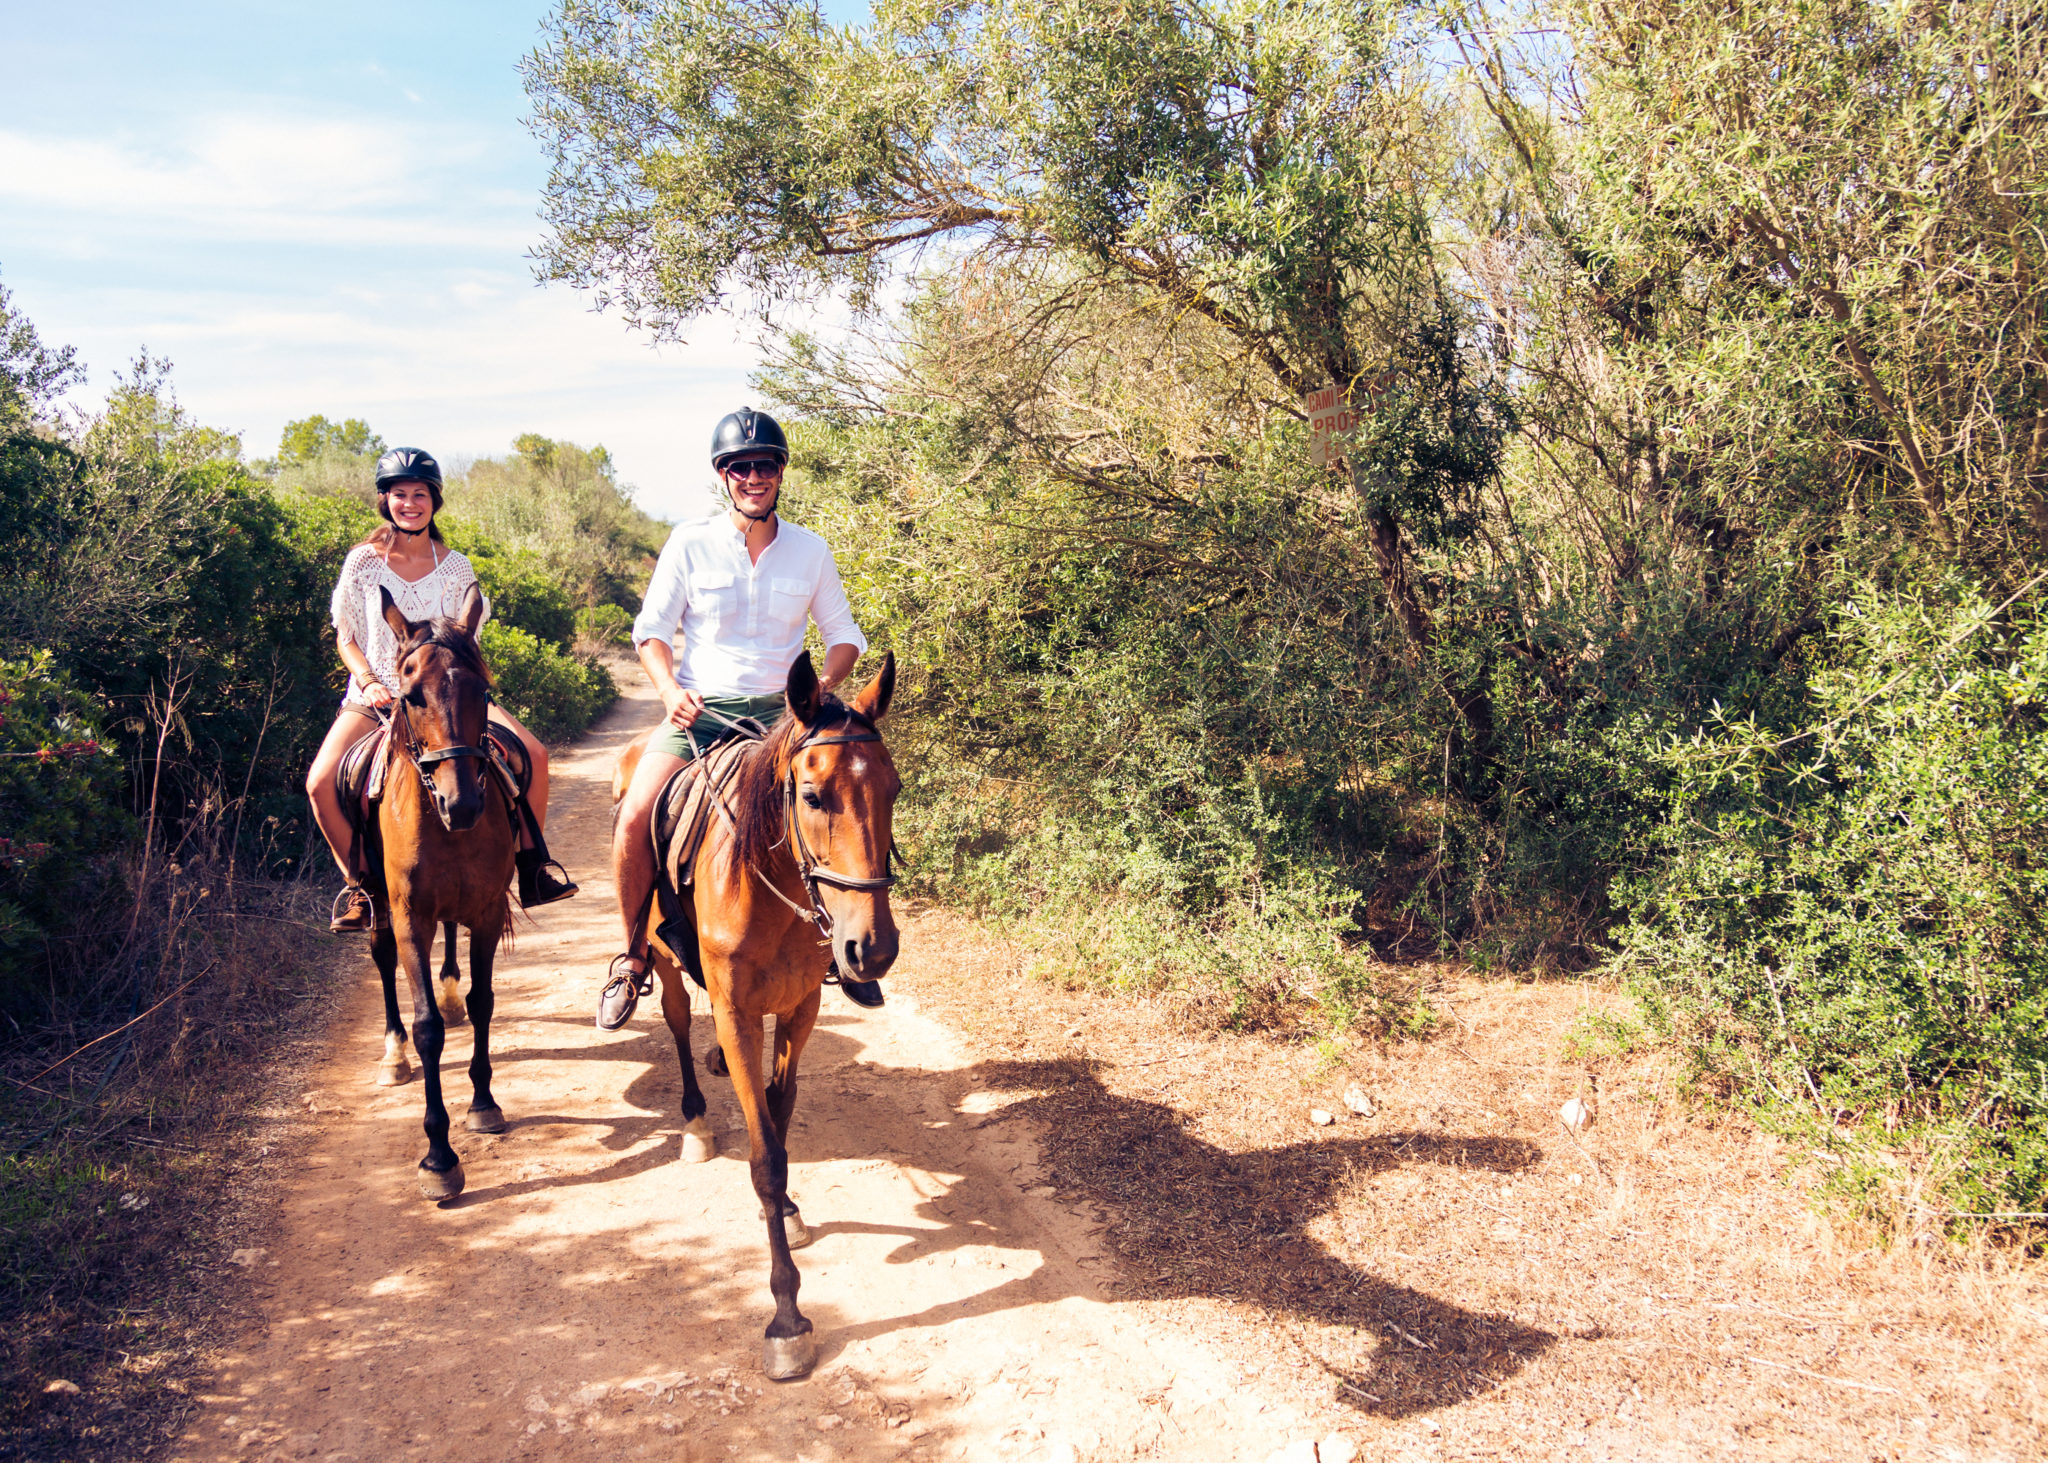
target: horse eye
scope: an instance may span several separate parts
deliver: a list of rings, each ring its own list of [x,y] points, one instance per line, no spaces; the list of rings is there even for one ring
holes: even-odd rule
[[[809,807],[815,809],[822,809],[822,801],[815,789],[805,788],[801,795],[803,802]]]
[[[411,705],[424,709],[426,702],[423,690],[420,686],[415,685],[406,692],[404,698]]]

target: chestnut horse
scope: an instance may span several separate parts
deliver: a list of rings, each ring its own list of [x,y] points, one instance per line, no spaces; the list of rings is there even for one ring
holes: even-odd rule
[[[810,1241],[799,1211],[788,1195],[787,1137],[796,1098],[798,1062],[818,1016],[821,988],[830,964],[858,979],[880,979],[897,956],[898,936],[888,897],[893,807],[901,782],[877,728],[894,690],[893,654],[868,685],[845,704],[821,689],[807,652],[788,673],[785,715],[763,740],[750,747],[703,836],[688,888],[657,887],[656,901],[681,917],[658,932],[650,954],[662,984],[662,1010],[676,1043],[684,1083],[685,1159],[700,1161],[713,1153],[704,1099],[690,1057],[690,967],[700,966],[720,1044],[706,1064],[730,1074],[749,1134],[751,1179],[766,1222],[775,1315],[765,1330],[763,1370],[777,1381],[802,1376],[815,1364],[817,1349],[811,1323],[797,1308],[799,1276],[790,1251]],[[764,1071],[763,1019],[774,1015],[772,1074]],[[668,860],[657,847],[658,886],[669,880]]]
[[[508,796],[489,768],[485,740],[490,682],[475,637],[485,605],[473,585],[457,618],[409,622],[385,592],[382,614],[399,642],[399,686],[392,710],[390,764],[371,837],[370,866],[382,868],[389,920],[375,935],[370,949],[383,983],[388,1024],[402,1047],[405,1032],[398,1024],[395,971],[402,957],[412,992],[413,1044],[424,1078],[428,1151],[418,1166],[421,1192],[431,1199],[459,1196],[466,1182],[459,1158],[447,1141],[450,1120],[441,1095],[440,1062],[447,1022],[436,1000],[430,957],[437,926],[448,926],[448,968],[442,973],[442,992],[452,995],[454,926],[468,927],[472,984],[464,1005],[475,1034],[469,1072],[473,1092],[465,1124],[472,1132],[501,1133],[508,1125],[490,1091],[489,1027],[494,1004],[492,969],[497,945],[507,926],[517,832]]]

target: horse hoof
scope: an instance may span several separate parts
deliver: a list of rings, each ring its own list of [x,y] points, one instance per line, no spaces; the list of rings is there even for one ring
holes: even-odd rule
[[[729,1075],[728,1068],[722,1046],[713,1045],[704,1058],[706,1070],[712,1075],[723,1076]]]
[[[465,1188],[466,1180],[462,1164],[458,1161],[452,1168],[443,1173],[438,1173],[421,1166],[418,1172],[421,1193],[427,1198],[438,1201],[450,1200],[460,1195]]]
[[[817,1359],[817,1345],[814,1332],[808,1330],[798,1336],[787,1338],[764,1338],[762,1370],[769,1379],[780,1381],[800,1378],[812,1371]]]
[[[467,1024],[467,1011],[460,994],[459,980],[444,980],[439,982],[440,990],[437,1005],[447,1029],[459,1028]]]
[[[680,1155],[682,1161],[688,1163],[703,1163],[715,1156],[717,1149],[716,1136],[707,1118],[700,1116],[686,1124],[683,1132]]]
[[[486,1134],[498,1134],[507,1131],[509,1124],[500,1108],[496,1106],[481,1108],[472,1105],[465,1118],[465,1127],[472,1132]]]
[[[784,1214],[783,1219],[784,1234],[787,1245],[792,1250],[804,1248],[812,1243],[814,1237],[798,1212],[791,1211]]]
[[[402,1060],[396,1063],[380,1064],[375,1079],[376,1085],[380,1087],[393,1087],[405,1084],[410,1080],[412,1074],[409,1065]]]

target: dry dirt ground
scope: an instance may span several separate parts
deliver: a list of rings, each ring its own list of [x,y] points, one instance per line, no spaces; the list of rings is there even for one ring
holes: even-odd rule
[[[1445,979],[1436,997],[1450,1028],[1432,1042],[1319,1054],[1303,1045],[1181,1031],[1170,1006],[1058,990],[1020,977],[1018,951],[957,916],[910,912],[887,1011],[863,1014],[829,991],[792,1131],[792,1188],[818,1241],[797,1256],[822,1358],[810,1380],[776,1386],[755,1369],[768,1305],[764,1244],[728,1084],[706,1079],[721,1155],[703,1166],[678,1162],[680,1085],[671,1041],[651,1003],[616,1035],[592,1028],[593,995],[617,936],[602,864],[610,757],[653,710],[639,694],[558,762],[552,838],[584,885],[578,899],[545,911],[500,966],[495,1089],[513,1126],[497,1138],[457,1132],[469,1192],[438,1208],[416,1195],[421,1089],[375,1089],[379,1000],[368,960],[299,1101],[313,1120],[286,1178],[264,1191],[261,1233],[217,1263],[247,1280],[245,1332],[225,1350],[173,1459],[230,1459],[931,1459],[1296,1458],[2040,1458],[2048,1288],[2028,1267],[1928,1244],[1880,1248],[1819,1218],[1775,1144],[1741,1125],[1681,1115],[1654,1064],[1568,1065],[1563,1038],[1582,1006],[1612,999],[1589,987]],[[466,1102],[467,1031],[454,1032],[445,1061],[453,1111]],[[1576,1140],[1554,1118],[1574,1093],[1594,1100],[1599,1120]],[[1344,1110],[1352,1086],[1368,1095],[1370,1116]]]

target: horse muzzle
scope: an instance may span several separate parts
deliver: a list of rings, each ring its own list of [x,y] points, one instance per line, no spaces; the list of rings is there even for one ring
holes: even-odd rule
[[[892,924],[887,928],[856,931],[842,927],[834,932],[833,949],[835,961],[842,973],[859,980],[877,980],[886,975],[897,957],[899,945],[898,934]]]

